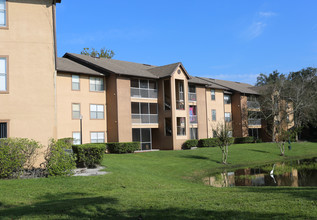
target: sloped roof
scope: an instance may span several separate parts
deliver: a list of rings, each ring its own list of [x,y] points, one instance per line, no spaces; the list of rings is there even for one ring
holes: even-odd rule
[[[225,87],[231,90],[237,91],[241,93],[251,94],[255,94],[258,95],[259,93],[251,88],[255,87],[251,85],[246,83],[237,82],[222,80],[207,78],[202,78],[212,83],[217,84],[221,86]]]
[[[66,72],[83,74],[94,75],[103,75],[103,74],[85,66],[71,60],[66,58],[57,58],[57,70],[60,71]]]
[[[227,88],[224,87],[219,85],[206,80],[203,78],[192,76],[191,77],[188,81],[189,83],[196,84],[204,85],[209,88],[218,89],[226,90]]]
[[[147,70],[151,68],[156,67],[150,65],[130,62],[111,59],[101,58],[95,58],[85,55],[76,54],[70,53],[66,53],[63,57],[68,58],[80,63],[100,68],[105,71],[108,72],[125,75],[132,76],[151,78],[160,78],[148,71]]]
[[[178,63],[168,64],[170,65],[159,66],[149,69],[148,71],[157,76],[160,78],[165,78],[163,77],[171,76],[181,63],[179,61]]]

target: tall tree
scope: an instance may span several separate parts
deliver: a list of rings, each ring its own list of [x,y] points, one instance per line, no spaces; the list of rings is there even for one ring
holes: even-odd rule
[[[81,52],[81,54],[90,56],[94,58],[105,58],[110,59],[115,55],[114,51],[109,49],[101,48],[100,51],[98,51],[93,48],[89,49],[91,48],[84,48]]]

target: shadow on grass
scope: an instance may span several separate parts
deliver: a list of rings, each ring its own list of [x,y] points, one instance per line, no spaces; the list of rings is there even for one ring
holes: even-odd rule
[[[210,210],[195,208],[181,208],[177,207],[163,208],[148,208],[146,204],[144,204],[145,208],[140,208],[140,206],[136,209],[124,207],[117,199],[109,197],[84,197],[89,195],[73,193],[66,194],[47,195],[43,198],[49,199],[48,200],[36,202],[30,205],[19,206],[0,210],[0,217],[4,217],[8,219],[17,219],[24,218],[28,219],[33,218],[45,219],[49,218],[56,219],[134,219],[180,219],[184,220],[191,219],[226,219],[230,218],[239,219],[266,219],[275,218],[279,219],[302,218],[308,218],[311,216],[300,216],[298,213],[296,216],[289,214],[270,212],[272,213],[263,213],[235,210]]]
[[[269,153],[271,152],[261,150],[249,149],[249,151],[252,151],[262,153]]]
[[[192,155],[184,155],[180,156],[183,158],[194,159],[200,159],[209,160],[210,158],[204,156]]]

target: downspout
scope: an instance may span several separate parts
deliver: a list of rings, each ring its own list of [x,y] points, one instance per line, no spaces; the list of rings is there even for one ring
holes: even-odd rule
[[[55,17],[56,9],[56,0],[53,0],[52,5],[52,10],[53,28],[53,34],[54,52],[54,132],[53,130],[54,135],[53,135],[57,140],[57,90],[56,86],[57,80],[57,51],[56,32],[56,15]],[[82,136],[81,139],[82,141]]]

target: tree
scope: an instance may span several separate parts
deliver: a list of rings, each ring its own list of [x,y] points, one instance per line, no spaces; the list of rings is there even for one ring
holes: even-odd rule
[[[89,49],[91,48],[84,48],[81,52],[82,55],[86,55],[90,56],[94,58],[104,58],[111,59],[115,54],[113,50],[102,48],[101,47],[100,52],[96,50],[93,48]]]
[[[298,140],[298,133],[301,129],[309,124],[316,125],[317,123],[317,110],[316,112],[317,106],[317,69],[309,67],[299,71],[290,73],[287,78],[287,85],[286,87],[287,99],[291,104],[289,111],[290,114],[293,114],[292,123],[294,123],[294,127],[296,132],[296,140]]]
[[[234,140],[235,139],[231,137],[231,133],[229,129],[229,125],[226,123],[218,125],[218,126],[216,130],[216,137],[218,140],[218,145],[220,148],[222,152],[222,160],[223,164],[227,164],[228,155],[229,151],[229,147],[233,142]]]

